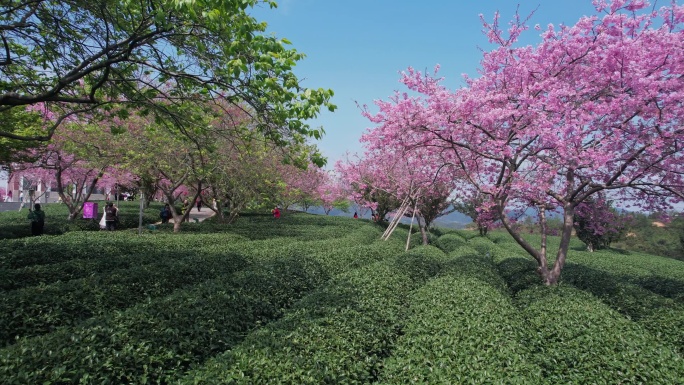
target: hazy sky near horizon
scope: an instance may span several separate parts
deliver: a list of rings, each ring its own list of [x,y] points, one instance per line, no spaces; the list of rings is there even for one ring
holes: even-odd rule
[[[533,45],[541,41],[540,32],[533,29],[538,23],[544,30],[547,25],[572,25],[585,15],[596,14],[591,0],[485,0],[481,1],[459,0],[349,0],[343,1],[321,0],[280,0],[278,8],[259,7],[251,12],[257,19],[269,23],[267,31],[292,42],[292,47],[308,56],[296,66],[294,71],[307,88],[330,88],[336,93],[331,101],[339,107],[333,114],[325,110],[318,118],[310,122],[315,127],[322,126],[326,132],[324,138],[316,143],[328,160],[328,169],[346,153],[363,152],[359,140],[363,132],[372,125],[361,113],[358,105],[367,105],[375,112],[373,102],[378,99],[387,100],[396,90],[405,91],[403,85],[399,83],[399,73],[410,66],[418,70],[432,72],[437,64],[441,67],[439,75],[445,78],[444,84],[453,89],[463,86],[462,74],[476,77],[483,51],[495,48],[482,33],[483,28],[479,15],[483,15],[486,21],[491,22],[496,11],[500,12],[500,24],[505,30],[518,9],[522,19],[534,12],[528,23],[530,28],[522,35],[520,44]]]

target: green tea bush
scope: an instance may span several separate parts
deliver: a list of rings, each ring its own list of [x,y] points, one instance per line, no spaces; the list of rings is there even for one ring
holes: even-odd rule
[[[386,359],[378,384],[478,384],[483,383],[504,384],[519,384],[534,383],[541,369],[526,360],[524,347],[520,343],[525,330],[509,297],[476,276],[478,272],[473,272],[474,278],[466,274],[442,276],[431,281],[412,295],[409,299],[411,305],[407,323],[402,336],[398,339],[390,357]]]
[[[412,234],[411,233],[410,247],[416,247],[424,245],[423,238],[422,234],[419,229],[414,226]],[[438,238],[436,235],[430,232],[427,232],[428,245],[434,245]]]
[[[376,378],[381,360],[390,353],[390,349],[400,330],[409,291],[430,277],[437,275],[448,260],[443,252],[433,246],[422,246],[399,255],[395,261],[385,260],[340,275],[329,284],[307,296],[290,311],[283,319],[252,334],[237,348],[208,362],[203,368],[189,374],[183,383],[201,383],[205,384],[222,383],[295,383],[300,384],[341,383],[360,384],[372,382]]]
[[[475,257],[480,256],[480,253],[476,250],[466,245],[459,247],[452,251],[448,253],[449,256],[455,258],[466,256],[473,256]]]
[[[684,356],[684,305],[670,298],[664,297],[638,285],[626,281],[619,276],[583,265],[570,263],[566,266],[563,276],[563,282],[573,285],[600,298],[604,303],[640,325],[659,340],[667,344]],[[616,271],[620,271],[620,267],[616,267]]]
[[[473,238],[480,237],[479,233],[478,231],[462,229],[458,229],[460,230],[455,230],[454,233],[460,235],[463,239],[468,240],[472,239]]]
[[[410,276],[414,281],[423,282],[438,275],[443,269],[445,265],[450,259],[443,251],[434,246],[421,246],[411,249],[407,252],[399,255],[396,261],[397,267],[402,271],[407,271]]]
[[[549,384],[573,383],[620,384],[678,384],[684,382],[684,359],[667,346],[662,344],[637,325],[609,308],[598,299],[587,293],[567,285],[553,287],[536,287],[518,293],[517,302],[529,332],[525,334],[525,343],[531,353],[530,359],[542,368],[542,383]]]
[[[114,259],[124,256],[141,256],[154,255],[158,258],[166,258],[179,253],[184,254],[207,245],[213,245],[244,244],[245,239],[231,234],[214,234],[210,235],[184,234],[145,234],[141,236],[133,236],[126,231],[104,232],[74,232],[55,237],[47,236],[8,240],[0,240],[0,247],[7,251],[0,257],[0,268],[15,269],[29,266],[53,264],[76,259],[96,260],[101,259]]]
[[[493,243],[502,245],[509,244],[514,244],[516,243],[514,239],[504,230],[501,230],[497,231],[490,231],[487,236]]]
[[[623,281],[635,284],[660,295],[680,301],[684,300],[684,262],[669,258],[633,252],[619,252],[615,250],[602,250],[592,253],[572,251],[570,256],[573,260],[608,273]]]
[[[537,266],[536,261],[532,260],[531,257],[512,257],[502,259],[498,262],[497,267],[500,275],[506,282],[510,290],[513,294],[526,289],[537,286],[542,284],[540,276],[537,273]]]
[[[364,244],[353,246],[348,245],[343,247],[332,250],[326,250],[322,248],[317,248],[313,254],[321,263],[330,274],[334,275],[375,262],[385,259],[403,252],[403,246],[398,242],[377,240],[373,243],[368,245]]]
[[[459,235],[455,234],[446,234],[441,236],[436,240],[435,245],[437,247],[444,251],[445,253],[449,253],[465,245],[467,241]]]
[[[44,336],[20,340],[15,344],[0,350],[0,376],[5,384],[50,383],[59,384],[88,383],[171,383],[193,364],[226,350],[240,342],[249,331],[281,316],[284,309],[289,307],[306,293],[321,285],[328,278],[317,263],[309,258],[279,258],[236,273],[205,282],[187,290],[180,290],[165,298],[148,301],[129,309],[92,319],[78,328],[62,328]]]
[[[177,235],[157,234],[131,237],[123,232],[87,234],[76,232],[57,237],[34,237],[17,240],[0,241],[0,245],[8,246],[6,255],[0,256],[0,275],[6,279],[0,281],[0,288],[7,290],[38,285],[43,285],[106,273],[111,270],[120,269],[157,262],[161,260],[172,260],[199,255],[221,255],[226,254],[222,245],[226,243],[237,243],[241,241],[239,237],[228,234],[201,235]]]
[[[449,254],[450,260],[443,268],[443,274],[463,276],[469,279],[477,279],[482,281],[491,287],[496,289],[506,296],[510,295],[507,284],[500,275],[494,263],[491,259],[481,255],[461,252],[461,249],[458,249]],[[467,249],[465,246],[463,249]]]
[[[208,257],[198,256],[176,259],[160,259],[152,263],[114,270],[103,273],[69,281],[30,287],[4,293],[0,298],[0,346],[6,345],[21,337],[29,337],[48,333],[60,327],[77,325],[89,317],[103,314],[116,309],[123,309],[146,299],[167,295],[176,290],[215,277],[231,273],[246,266],[246,259],[239,255],[233,254]]]
[[[467,245],[472,248],[478,251],[481,255],[491,254],[492,249],[496,247],[496,246],[492,241],[487,238],[483,237],[474,237],[469,239],[468,240]]]
[[[246,384],[315,384],[330,383],[363,384],[372,382],[378,370],[378,365],[382,358],[387,355],[399,331],[405,304],[405,298],[413,286],[411,279],[394,267],[392,263],[379,262],[341,275],[328,285],[306,297],[281,320],[251,334],[235,349],[206,363],[201,369],[192,372],[180,383],[187,384],[219,384],[223,383]]]

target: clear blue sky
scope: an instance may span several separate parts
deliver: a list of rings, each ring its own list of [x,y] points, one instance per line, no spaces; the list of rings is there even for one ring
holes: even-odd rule
[[[484,14],[486,21],[492,21],[495,10],[501,12],[500,25],[506,28],[519,6],[521,16],[525,17],[536,9],[529,23],[530,27],[521,40],[522,44],[534,44],[540,41],[539,32],[533,29],[535,24],[573,25],[581,16],[595,13],[591,0],[521,0],[517,1],[491,0],[474,1],[468,0],[336,0],[276,0],[280,6],[276,9],[258,8],[251,12],[255,17],[269,24],[268,31],[293,43],[292,47],[308,56],[295,67],[295,72],[307,88],[329,88],[336,92],[332,102],[339,107],[335,113],[323,112],[319,118],[311,122],[313,126],[323,126],[327,135],[316,144],[328,158],[330,167],[347,152],[361,152],[359,137],[371,123],[361,115],[356,103],[372,106],[374,100],[388,98],[396,90],[405,90],[398,81],[400,72],[411,66],[419,70],[432,70],[438,63],[441,67],[440,74],[448,87],[455,88],[462,86],[462,74],[476,76],[482,54],[481,49],[489,50],[493,48],[483,34],[479,14]]]

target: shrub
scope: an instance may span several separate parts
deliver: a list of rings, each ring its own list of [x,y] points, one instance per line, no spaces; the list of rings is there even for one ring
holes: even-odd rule
[[[423,282],[438,275],[443,269],[445,264],[449,259],[445,253],[436,247],[428,245],[429,246],[421,246],[411,249],[407,252],[400,255],[396,261],[397,266],[400,270],[408,272],[413,280],[419,282]]]
[[[146,299],[167,295],[176,290],[212,278],[231,273],[246,266],[245,259],[238,255],[223,255],[211,257],[192,256],[178,259],[159,259],[153,263],[117,269],[75,280],[25,288],[5,293],[0,298],[0,346],[7,345],[17,338],[35,336],[51,332],[59,327],[74,326],[88,318],[118,309],[123,309]]]
[[[664,297],[638,285],[627,282],[620,276],[586,266],[572,263],[568,265],[565,270],[563,281],[590,293],[601,299],[604,303],[640,325],[658,339],[684,355],[684,305],[670,298]]]
[[[466,244],[466,242],[460,235],[454,234],[446,234],[441,236],[436,240],[435,245],[446,253],[449,253],[453,251]]]
[[[469,239],[467,245],[472,248],[476,250],[483,255],[487,255],[487,254],[491,255],[491,250],[496,246],[493,242],[487,238],[483,237],[474,237]]]
[[[11,346],[0,350],[0,377],[8,384],[45,383],[168,383],[180,376],[193,363],[200,362],[211,356],[224,351],[242,340],[249,330],[277,318],[300,297],[325,281],[327,277],[315,261],[307,258],[283,258],[259,265],[232,275],[205,282],[189,290],[181,290],[163,299],[152,300],[126,310],[90,320],[81,327],[60,329],[48,335],[30,339],[23,339]]]
[[[407,325],[393,350],[393,354],[385,361],[379,384],[437,383],[444,384],[485,383],[532,383],[540,370],[526,361],[523,348],[519,342],[524,329],[517,317],[509,298],[483,281],[462,275],[441,277],[431,281],[409,298],[411,306]]]
[[[503,278],[499,275],[497,268],[491,259],[485,256],[469,253],[464,255],[457,250],[448,255],[452,258],[443,268],[442,274],[467,277],[469,279],[477,279],[482,281],[490,287],[494,288],[507,296],[509,295],[509,290],[507,285]]]
[[[246,384],[260,383],[267,384],[276,383],[309,384],[334,383],[363,384],[373,382],[381,359],[389,353],[393,342],[398,334],[405,307],[405,298],[414,284],[407,275],[397,270],[392,263],[380,262],[343,274],[328,285],[308,296],[281,320],[251,335],[238,347],[223,355],[212,360],[196,371],[191,372],[182,383],[192,384],[196,383],[211,384],[225,383]]]
[[[530,332],[525,335],[525,340],[532,355],[531,359],[541,367],[543,383],[553,384],[570,383],[639,384],[643,383],[674,384],[682,382],[683,359],[668,347],[660,343],[637,325],[613,311],[591,295],[566,285],[554,287],[537,287],[520,292],[517,297],[521,311]]]

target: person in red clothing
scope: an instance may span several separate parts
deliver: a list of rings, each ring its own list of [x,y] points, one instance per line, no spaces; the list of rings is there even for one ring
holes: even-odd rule
[[[278,207],[276,206],[272,211],[273,217],[276,219],[280,218],[280,211]]]
[[[353,218],[357,219],[358,217],[358,215],[356,211],[353,216]]]

